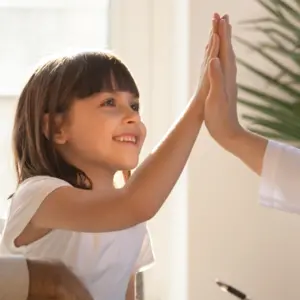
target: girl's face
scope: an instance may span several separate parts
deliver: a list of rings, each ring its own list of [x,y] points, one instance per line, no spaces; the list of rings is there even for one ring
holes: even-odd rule
[[[146,130],[145,126],[141,120],[139,112],[139,102],[130,92],[100,92],[84,99],[75,100],[70,109],[61,127],[58,149],[66,160],[70,163],[83,170],[88,175],[98,170],[107,171],[114,173],[120,170],[131,170],[137,166],[140,152],[146,136]]]

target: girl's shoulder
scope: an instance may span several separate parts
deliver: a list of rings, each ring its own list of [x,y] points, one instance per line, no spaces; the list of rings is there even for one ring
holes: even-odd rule
[[[58,178],[47,176],[35,176],[27,179],[20,183],[12,196],[9,200],[10,204],[7,218],[5,223],[3,235],[2,244],[6,243],[9,249],[15,249],[14,244],[14,239],[20,235],[29,223],[43,202],[51,192],[60,187],[71,185],[65,181]]]
[[[49,193],[53,191],[57,188],[64,186],[71,186],[68,182],[58,178],[49,176],[34,176],[25,180],[19,184],[15,192],[11,198],[12,202],[15,203],[22,199],[22,202],[29,198],[30,198],[32,202],[32,198],[45,198]]]
[[[40,175],[42,176],[33,176],[29,178],[28,178],[19,184],[16,190],[15,194],[19,192],[19,191],[30,190],[43,187],[47,187],[55,185],[70,185],[69,183],[64,180],[61,179],[56,177],[53,177],[45,175]]]
[[[23,215],[21,216],[27,215],[32,217],[32,215],[39,207],[48,195],[56,189],[65,186],[69,186],[71,185],[67,182],[58,178],[47,176],[35,176],[27,179],[22,182],[18,186],[16,190],[10,199],[9,217],[18,216]]]

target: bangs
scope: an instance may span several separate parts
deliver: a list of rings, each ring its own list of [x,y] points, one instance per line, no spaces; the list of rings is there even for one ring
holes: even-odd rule
[[[82,53],[72,58],[72,63],[77,70],[75,74],[77,73],[77,77],[74,83],[73,90],[75,97],[80,99],[83,98],[88,97],[96,93],[102,92],[119,91],[127,92],[131,93],[134,97],[139,98],[139,92],[136,84],[131,74],[125,65],[117,58],[111,54],[100,52],[85,52],[87,53]]]

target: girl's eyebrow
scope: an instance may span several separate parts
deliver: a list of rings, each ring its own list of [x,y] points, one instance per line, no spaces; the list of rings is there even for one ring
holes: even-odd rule
[[[109,94],[118,95],[118,93],[126,92],[132,95],[132,99],[138,102],[139,102],[139,97],[138,97],[134,94],[129,91],[123,90],[125,91],[121,90],[114,90],[104,89],[99,92],[100,93],[105,93]]]

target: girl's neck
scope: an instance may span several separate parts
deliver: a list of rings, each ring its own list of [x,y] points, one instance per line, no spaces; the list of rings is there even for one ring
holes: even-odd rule
[[[115,173],[110,170],[106,170],[99,168],[91,168],[84,170],[85,173],[91,181],[93,185],[93,190],[101,190],[109,188],[114,188],[114,177]]]

